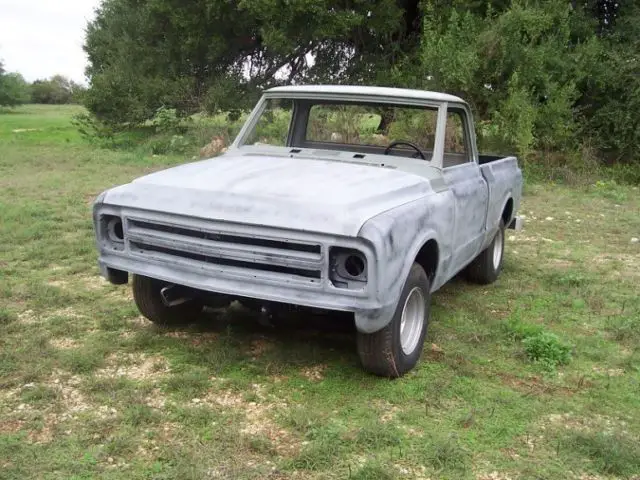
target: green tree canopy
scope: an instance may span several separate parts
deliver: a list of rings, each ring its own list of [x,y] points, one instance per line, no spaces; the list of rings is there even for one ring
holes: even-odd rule
[[[480,127],[481,138],[494,138],[524,154],[533,149],[566,150],[587,143],[612,158],[632,158],[640,145],[639,115],[640,99],[640,15],[637,3],[629,0],[239,0],[235,2],[219,0],[104,0],[94,21],[89,24],[85,48],[88,54],[90,86],[84,101],[91,112],[104,122],[114,124],[138,123],[151,118],[159,107],[175,108],[179,116],[203,109],[212,111],[248,108],[262,89],[285,83],[338,83],[371,84],[424,88],[458,93],[472,104]]]
[[[77,102],[79,97],[85,89],[80,85],[74,82],[68,78],[61,75],[56,75],[46,80],[38,80],[34,81],[31,87],[31,95],[33,103],[48,104],[65,104]]]
[[[29,101],[29,86],[20,73],[9,73],[5,71],[2,62],[0,62],[0,106],[7,106],[11,107],[26,103]]]
[[[236,2],[213,0],[195,0],[186,3],[175,0],[106,0],[88,28],[86,46],[90,64],[87,72],[91,79],[91,87],[86,100],[89,109],[101,118],[116,121],[137,121],[148,117],[161,105],[170,105],[182,112],[194,111],[203,105],[212,110],[245,107],[253,101],[257,89],[288,82],[334,82],[365,81],[380,76],[406,52],[416,48],[420,32],[418,1],[370,0],[335,1],[323,0],[243,0]]]

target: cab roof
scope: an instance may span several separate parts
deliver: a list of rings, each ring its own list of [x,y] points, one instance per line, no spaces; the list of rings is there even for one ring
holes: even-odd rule
[[[299,86],[286,86],[276,87],[266,90],[265,93],[287,94],[336,95],[374,97],[394,97],[400,99],[410,99],[435,102],[448,102],[465,104],[467,102],[456,96],[444,93],[413,89],[394,88],[384,87],[343,85],[301,85]]]

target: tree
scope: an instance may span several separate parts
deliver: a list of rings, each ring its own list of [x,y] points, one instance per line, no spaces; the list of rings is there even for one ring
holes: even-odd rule
[[[114,122],[136,122],[148,118],[162,105],[172,106],[182,113],[194,112],[204,106],[211,110],[246,107],[252,103],[259,89],[283,83],[310,82],[385,82],[389,67],[417,48],[421,26],[418,0],[341,0],[241,0],[234,2],[215,0],[196,0],[186,3],[175,0],[105,0],[87,30],[86,50],[89,58],[90,87],[86,99],[87,107],[100,118]]]
[[[85,91],[84,87],[61,75],[56,75],[47,80],[38,80],[34,81],[31,88],[32,102],[43,104],[64,104],[77,102],[80,95]]]
[[[6,106],[13,107],[28,102],[29,98],[29,86],[20,73],[9,73],[5,72],[2,62],[0,62],[0,106]]]
[[[174,108],[178,117],[203,109],[211,111],[248,109],[261,89],[281,84],[312,83],[350,83],[410,87],[450,91],[469,100],[476,114],[480,140],[500,141],[503,147],[525,153],[535,150],[575,150],[582,144],[594,145],[606,158],[634,160],[640,143],[640,6],[637,2],[614,0],[240,0],[233,2],[222,0],[105,0],[87,29],[85,49],[88,55],[90,86],[84,97],[85,106],[104,124],[124,126],[148,121],[160,107]]]

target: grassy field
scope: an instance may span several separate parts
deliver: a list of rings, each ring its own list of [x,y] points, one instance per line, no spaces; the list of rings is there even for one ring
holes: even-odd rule
[[[456,279],[436,294],[428,339],[419,367],[402,379],[390,381],[365,374],[358,365],[353,330],[312,318],[299,318],[278,329],[262,327],[242,309],[208,313],[199,324],[180,330],[160,330],[138,316],[128,288],[109,285],[98,276],[91,224],[91,202],[100,191],[148,172],[183,162],[183,158],[97,149],[83,142],[69,122],[77,107],[28,107],[0,115],[0,478],[189,479],[193,478],[330,479],[446,478],[451,479],[582,479],[640,478],[640,245],[630,240],[640,236],[640,197],[637,189],[605,182],[578,188],[528,183],[521,212],[527,217],[524,231],[509,234],[504,272],[496,284],[481,288]]]

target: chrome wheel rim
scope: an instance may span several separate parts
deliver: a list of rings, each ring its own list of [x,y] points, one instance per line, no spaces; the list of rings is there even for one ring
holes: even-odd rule
[[[414,287],[409,293],[406,298],[402,313],[400,329],[400,334],[401,346],[404,354],[409,355],[413,353],[417,346],[422,332],[425,314],[425,304],[424,293],[420,287]]]
[[[502,229],[499,229],[494,240],[493,253],[493,264],[494,270],[497,270],[500,264],[502,259],[503,247],[503,237],[504,233]]]

